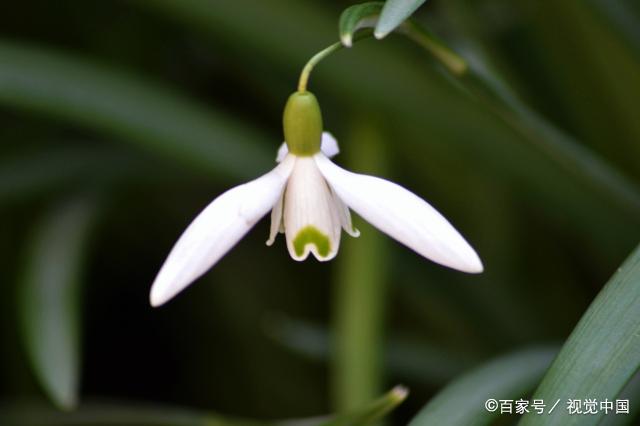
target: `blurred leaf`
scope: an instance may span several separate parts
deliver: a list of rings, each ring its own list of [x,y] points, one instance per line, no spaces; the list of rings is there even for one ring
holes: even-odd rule
[[[44,148],[32,153],[16,155],[0,159],[0,204],[21,200],[59,188],[77,185],[81,186],[88,183],[97,184],[107,181],[121,180],[123,181],[135,176],[139,179],[143,177],[156,178],[163,176],[162,172],[141,159],[129,153],[118,152],[111,149],[97,149],[93,144],[89,143],[89,147]]]
[[[117,146],[101,147],[88,140],[84,146],[75,145],[60,147],[44,146],[36,151],[7,156],[0,160],[0,206],[20,202],[52,192],[75,190],[79,191],[111,188],[115,185],[122,185],[129,189],[142,185],[157,187],[167,184],[171,185],[182,184],[200,176],[191,174],[170,162],[151,161],[150,157],[126,151]]]
[[[548,367],[556,353],[558,349],[541,347],[523,350],[500,357],[467,373],[456,379],[436,395],[410,422],[408,426],[428,426],[433,425],[462,426],[488,425],[500,414],[488,412],[485,408],[485,400],[490,399],[514,399],[525,395],[534,388]]]
[[[398,26],[415,12],[426,0],[386,0],[380,19],[375,30],[375,36],[380,39],[384,37],[391,32]]]
[[[340,16],[339,23],[339,35],[342,42],[346,47],[351,47],[354,34],[360,29],[363,28],[375,27],[380,13],[384,4],[383,2],[368,2],[351,6],[344,10]]]
[[[374,402],[368,404],[363,408],[340,415],[322,423],[318,426],[350,426],[369,425],[375,423],[389,413],[405,400],[408,394],[408,390],[401,386],[396,386],[386,394]]]
[[[455,54],[449,55],[453,50],[434,38],[430,33],[420,26],[411,23],[405,27],[405,34],[423,46],[450,71],[453,78],[463,89],[482,102],[484,106],[503,120],[540,152],[561,167],[575,178],[628,211],[640,212],[640,192],[637,185],[595,153],[549,122],[541,115],[520,100],[503,79],[485,62],[478,56],[472,61],[459,63],[462,67],[458,69],[448,58],[456,58]],[[436,52],[445,52],[444,56]]]
[[[640,153],[636,142],[640,136],[640,121],[634,113],[636,99],[640,96],[640,74],[638,70],[638,52],[629,46],[615,24],[605,17],[591,1],[571,1],[559,2],[543,0],[538,8],[528,9],[522,3],[517,6],[529,17],[527,35],[524,44],[529,52],[522,65],[512,65],[530,69],[548,89],[555,102],[546,106],[546,113],[554,114],[556,120],[563,120],[562,125],[588,145],[634,173],[638,163],[637,158]],[[618,8],[624,1],[617,1],[612,8]],[[539,104],[544,96],[536,94]],[[629,18],[633,19],[633,13],[628,13]]]
[[[265,333],[276,342],[291,351],[295,353],[316,361],[328,361],[330,352],[330,345],[331,345],[329,333],[326,327],[317,326],[298,319],[293,319],[280,314],[272,314],[266,320],[264,324]]]
[[[80,275],[85,259],[87,238],[95,215],[95,206],[89,200],[80,198],[64,204],[46,214],[42,222],[37,228],[28,246],[27,261],[19,296],[21,332],[28,356],[38,380],[51,400],[62,409],[71,409],[77,404],[80,363],[80,315],[79,300]]]
[[[110,404],[85,404],[76,411],[69,413],[65,413],[34,405],[10,405],[0,406],[0,424],[7,425],[34,426],[155,426],[367,426],[382,418],[403,402],[407,395],[407,389],[397,386],[383,396],[360,409],[348,413],[333,416],[275,421],[264,421],[225,417],[215,414],[183,409],[169,408],[157,406]]]
[[[454,352],[434,345],[414,337],[391,336],[384,344],[384,361],[386,369],[391,377],[397,377],[414,382],[430,385],[440,385],[450,380],[473,364],[474,360],[466,358]],[[266,323],[266,332],[277,342],[295,353],[316,361],[328,362],[331,351],[331,340],[328,332],[325,328],[294,319],[281,316],[274,316]]]
[[[267,2],[257,2],[253,0],[218,0],[214,2],[207,0],[158,0],[151,2],[143,0],[131,1],[140,7],[161,12],[171,19],[184,23],[192,29],[198,29],[206,33],[217,34],[216,38],[225,39],[235,47],[251,53],[241,60],[250,61],[267,53],[277,56],[281,60],[296,67],[296,72],[303,65],[313,51],[308,50],[310,46],[322,47],[323,32],[327,37],[334,28],[333,19],[327,19],[326,8],[316,4],[294,0],[274,0]],[[278,28],[278,31],[266,31],[257,23],[268,22],[271,28]],[[291,38],[291,34],[296,34],[295,40]],[[307,31],[298,31],[303,27]]]
[[[92,403],[84,403],[77,410],[67,413],[53,410],[48,407],[32,404],[24,404],[6,405],[0,408],[0,418],[1,424],[26,426],[227,426],[265,426],[270,424],[276,426],[276,422],[262,422],[222,417],[216,414],[201,412],[193,410],[161,406],[154,406],[142,404]]]
[[[407,20],[400,28],[399,32],[406,35],[422,47],[439,61],[449,72],[458,77],[462,76],[468,71],[469,65],[465,59],[458,54],[437,36],[424,27],[419,25],[414,20]]]
[[[634,13],[632,3],[636,0],[621,0],[613,2],[608,0],[590,0],[585,3],[595,9],[601,14],[607,17],[611,24],[611,29],[617,32],[623,36],[625,40],[636,52],[640,52],[640,20],[638,14]]]
[[[59,52],[0,40],[0,104],[42,113],[96,130],[108,132],[118,138],[141,145],[149,151],[217,176],[244,177],[254,176],[257,171],[268,169],[272,164],[277,142],[273,142],[273,153],[269,151],[264,137],[241,121],[203,107],[166,88],[106,67],[89,63]]]
[[[638,247],[622,265],[601,291],[580,320],[534,394],[534,398],[552,401],[560,399],[564,401],[568,398],[594,398],[598,401],[614,400],[640,366],[640,274],[640,247]],[[551,415],[542,417],[534,414],[525,415],[520,424],[525,425],[587,425],[596,424],[602,418],[603,412],[587,416],[569,415],[566,409],[552,411]]]

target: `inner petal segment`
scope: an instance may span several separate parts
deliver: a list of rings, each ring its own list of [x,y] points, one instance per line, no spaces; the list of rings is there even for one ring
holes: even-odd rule
[[[284,206],[284,224],[288,250],[293,259],[300,261],[306,259],[311,252],[319,261],[331,260],[335,256],[339,248],[341,228],[340,214],[332,193],[312,158],[299,157],[290,178],[285,191]]]

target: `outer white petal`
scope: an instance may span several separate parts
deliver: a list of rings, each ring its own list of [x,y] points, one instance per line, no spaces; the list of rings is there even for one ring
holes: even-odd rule
[[[351,208],[366,220],[385,233],[423,256],[443,265],[466,272],[473,273],[482,272],[483,266],[477,254],[464,239],[446,219],[425,201],[397,184],[380,178],[352,173],[339,167],[321,154],[316,154],[314,158],[321,172],[337,195]]]
[[[271,246],[275,240],[276,237],[279,232],[284,232],[284,227],[282,221],[282,215],[284,199],[284,191],[283,189],[278,200],[274,206],[271,213],[271,218],[270,231],[269,238],[266,243],[269,246]]]
[[[325,154],[326,157],[332,158],[340,152],[338,144],[336,140],[331,133],[325,131],[322,135],[321,144],[321,152]],[[276,157],[276,162],[281,162],[284,157],[288,154],[288,148],[285,141],[279,148]]]
[[[158,306],[166,302],[207,271],[239,241],[274,205],[280,196],[295,163],[295,157],[289,155],[283,162],[270,172],[257,179],[231,189],[219,196],[204,209],[188,227],[177,241],[159,272],[152,286],[150,297],[151,305]]]
[[[284,217],[285,233],[289,252],[292,258],[299,261],[306,259],[311,252],[318,260],[325,261],[332,259],[337,253],[339,246],[341,229],[339,213],[332,194],[329,187],[318,169],[313,157],[298,157],[285,191],[284,210]]]

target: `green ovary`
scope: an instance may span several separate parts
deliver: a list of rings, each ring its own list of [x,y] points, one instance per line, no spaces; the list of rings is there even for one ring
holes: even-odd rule
[[[284,136],[290,153],[300,156],[311,156],[320,151],[322,134],[323,128],[321,111],[316,97],[310,92],[296,92],[290,96],[285,107],[283,118]]]
[[[306,226],[299,231],[293,241],[294,250],[297,256],[302,256],[306,245],[311,244],[315,245],[320,256],[324,257],[328,256],[330,249],[330,242],[328,236],[323,233],[313,226]]]

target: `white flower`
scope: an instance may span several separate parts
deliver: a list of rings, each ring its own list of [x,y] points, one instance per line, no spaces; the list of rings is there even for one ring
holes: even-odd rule
[[[257,179],[231,189],[216,198],[192,222],[176,243],[157,276],[151,290],[150,301],[153,306],[162,305],[207,271],[222,257],[263,217],[271,210],[271,228],[267,245],[271,245],[279,232],[285,234],[288,251],[293,259],[303,261],[311,254],[320,261],[327,261],[335,257],[338,251],[342,229],[356,238],[360,234],[352,225],[349,208],[353,210],[378,229],[425,257],[435,262],[464,272],[480,273],[483,267],[478,255],[446,219],[425,201],[397,184],[380,178],[353,173],[339,167],[329,159],[339,152],[337,141],[327,132],[321,132],[321,121],[309,127],[309,120],[313,121],[316,107],[319,118],[319,108],[315,99],[308,91],[304,95],[314,98],[301,108],[290,108],[294,94],[285,108],[285,135],[288,141],[279,149],[276,161],[279,163],[273,170]],[[289,139],[299,140],[301,133],[306,138],[311,134],[314,141],[321,138],[321,143],[311,143],[307,140],[292,144]],[[291,109],[295,109],[294,120],[289,119]]]

